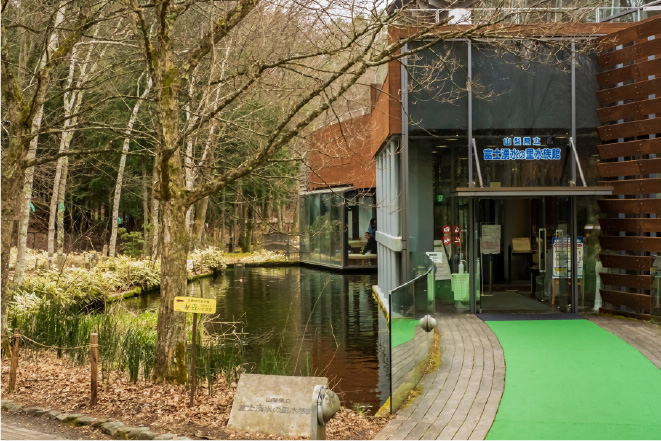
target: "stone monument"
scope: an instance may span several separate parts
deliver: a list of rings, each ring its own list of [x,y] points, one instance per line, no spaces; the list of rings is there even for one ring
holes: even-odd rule
[[[303,377],[249,374],[242,374],[239,381],[229,419],[228,428],[236,430],[251,432],[258,432],[289,437],[306,437],[310,436],[311,406],[311,400],[314,389],[317,385],[328,386],[328,380],[324,377]]]

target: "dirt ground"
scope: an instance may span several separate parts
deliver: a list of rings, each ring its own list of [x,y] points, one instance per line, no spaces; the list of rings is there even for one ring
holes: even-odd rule
[[[22,405],[44,407],[64,412],[79,413],[98,418],[109,418],[120,421],[129,426],[149,426],[152,431],[160,433],[170,432],[196,439],[281,439],[283,438],[266,434],[239,432],[227,429],[228,422],[236,385],[226,385],[224,381],[215,383],[209,396],[207,384],[200,384],[195,407],[188,407],[189,392],[185,387],[140,381],[136,384],[129,382],[127,373],[113,372],[110,378],[101,379],[99,383],[99,400],[95,407],[90,406],[90,381],[89,366],[77,366],[66,360],[58,359],[54,353],[49,351],[32,352],[24,351],[19,363],[16,392],[10,395],[6,393],[9,374],[9,359],[2,359],[2,399],[11,399]],[[327,427],[327,439],[373,439],[390,419],[365,416],[358,412],[344,408],[332,418]],[[30,417],[36,419],[47,419],[42,417]]]

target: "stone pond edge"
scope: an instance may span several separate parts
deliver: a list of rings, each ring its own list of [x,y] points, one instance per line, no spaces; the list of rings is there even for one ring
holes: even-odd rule
[[[109,419],[99,419],[91,417],[78,413],[67,413],[45,408],[37,407],[25,407],[11,400],[1,400],[1,410],[11,413],[19,413],[19,412],[37,417],[46,417],[73,427],[90,426],[97,428],[114,439],[119,440],[189,440],[190,438],[172,433],[159,434],[150,430],[148,427],[142,426],[135,427],[127,426],[120,421],[116,421]]]

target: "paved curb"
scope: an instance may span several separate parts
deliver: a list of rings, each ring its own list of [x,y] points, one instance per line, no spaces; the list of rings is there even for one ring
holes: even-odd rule
[[[117,440],[189,440],[190,438],[172,433],[159,434],[151,431],[148,427],[130,427],[119,421],[115,421],[108,419],[99,419],[87,416],[77,413],[66,413],[39,407],[25,407],[11,400],[1,400],[1,409],[10,413],[18,413],[20,412],[38,417],[45,416],[64,424],[76,427],[90,425]]]

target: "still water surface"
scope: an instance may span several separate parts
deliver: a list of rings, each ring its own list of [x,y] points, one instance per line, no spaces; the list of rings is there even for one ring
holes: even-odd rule
[[[204,297],[217,299],[217,315],[214,321],[239,322],[236,329],[243,334],[246,362],[253,365],[258,364],[264,347],[269,347],[287,356],[300,367],[309,362],[312,374],[328,377],[334,391],[338,392],[345,406],[366,405],[371,413],[375,412],[389,396],[389,378],[388,368],[389,346],[387,323],[371,294],[371,286],[377,283],[377,275],[340,274],[304,267],[276,267],[272,268],[228,268],[215,278],[201,280]],[[140,309],[156,308],[158,304],[158,293],[126,301],[127,306]],[[209,333],[227,331],[228,326],[208,323],[204,326]],[[197,282],[189,285],[189,295],[200,296],[200,288]]]

